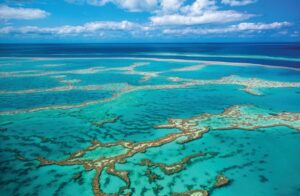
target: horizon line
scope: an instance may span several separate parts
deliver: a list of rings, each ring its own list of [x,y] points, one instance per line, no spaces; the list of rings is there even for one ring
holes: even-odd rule
[[[48,44],[280,44],[291,43],[300,44],[300,41],[275,41],[255,42],[248,42],[238,41],[236,42],[0,42],[0,45],[5,45],[24,44],[41,44],[39,45]]]

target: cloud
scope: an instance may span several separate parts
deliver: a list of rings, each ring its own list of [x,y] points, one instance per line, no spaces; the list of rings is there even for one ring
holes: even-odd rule
[[[284,27],[291,26],[292,24],[288,22],[284,21],[286,22],[282,22],[264,23],[241,23],[237,25],[235,25],[231,26],[235,29],[242,30],[240,31],[247,30],[263,30],[278,29]]]
[[[189,12],[191,11],[196,13],[199,9],[200,10],[205,7],[208,7],[208,5],[215,5],[215,0],[194,0],[194,2],[190,5],[184,5],[184,3],[188,1],[186,0],[64,0],[69,3],[82,4],[87,4],[95,6],[103,6],[110,3],[115,5],[121,8],[131,12],[140,12],[145,11],[159,13],[166,13],[175,12],[181,10],[181,9],[187,11],[185,12]]]
[[[217,8],[216,3],[214,0],[195,0],[191,5],[187,5],[182,7],[180,10],[182,13],[190,15],[196,15],[203,14],[204,11],[211,10],[209,11],[218,9]]]
[[[154,36],[162,33],[170,35],[177,35],[182,36],[191,35],[195,35],[228,34],[238,32],[244,32],[248,33],[259,32],[270,30],[277,30],[275,29],[285,30],[284,27],[288,27],[292,25],[291,23],[287,22],[259,23],[241,23],[236,25],[232,25],[222,28],[190,28],[180,28],[166,29],[163,27],[157,27],[142,25],[128,21],[122,21],[118,22],[112,21],[94,21],[96,22],[91,22],[81,25],[73,26],[69,25],[54,27],[45,27],[29,26],[15,27],[9,26],[0,28],[0,34],[5,35],[3,34],[32,35],[43,35],[66,36],[97,36],[101,34],[101,36],[107,35],[107,36],[125,33],[125,34],[135,36],[142,35],[156,37]]]
[[[258,32],[267,30],[282,29],[280,28],[291,26],[292,24],[288,22],[274,22],[272,23],[241,23],[237,25],[232,25],[227,27],[221,28],[195,28],[175,29],[166,29],[162,32],[166,34],[181,35],[189,35],[194,34],[198,35],[215,34],[221,34],[237,32]]]
[[[160,3],[160,11],[157,12],[168,13],[173,13],[179,10],[182,6],[185,1],[186,0],[161,0]]]
[[[17,8],[9,7],[5,5],[0,5],[0,19],[8,20],[11,19],[18,19],[27,20],[43,18],[47,17],[49,14],[49,13],[45,11],[40,9],[24,8]]]
[[[107,0],[107,1],[115,4],[124,9],[126,9],[130,11],[136,12],[143,11],[150,11],[154,10],[157,6],[158,5],[158,1],[156,0]]]
[[[80,25],[74,26],[68,25],[56,27],[41,27],[33,26],[11,27],[11,26],[0,28],[0,34],[45,34],[64,35],[68,35],[89,34],[110,31],[133,31],[138,30],[140,31],[147,30],[147,28],[143,27],[138,24],[127,21],[113,22],[115,21],[94,21],[96,22],[91,22]]]
[[[160,0],[65,0],[70,3],[82,4],[84,3],[95,6],[102,6],[107,4],[110,3],[114,4],[123,9],[127,10],[131,12],[152,11],[156,9],[158,5],[158,1]]]
[[[239,21],[247,19],[253,16],[254,15],[242,13],[230,10],[226,10],[228,11],[207,11],[200,15],[182,15],[178,14],[170,15],[156,16],[150,17],[151,22],[155,25],[197,25],[201,24],[218,23],[224,23],[236,21]]]
[[[69,2],[77,2],[85,3],[96,6],[102,6],[110,3],[114,4],[123,9],[133,12],[147,11],[152,13],[152,16],[149,18],[153,25],[194,25],[214,23],[223,23],[237,21],[241,21],[249,18],[255,15],[250,14],[231,10],[220,10],[217,5],[216,0],[195,0],[191,1],[183,0],[66,0]]]
[[[294,31],[293,33],[292,31],[291,37],[300,37],[300,32],[298,31]]]
[[[190,4],[183,5],[183,2],[177,3],[177,8],[175,13],[169,14],[165,12],[159,13],[155,15],[150,17],[150,21],[151,21],[153,25],[195,25],[215,23],[224,23],[236,21],[241,21],[249,18],[255,15],[235,11],[233,10],[219,10],[216,4],[215,0],[196,0]],[[173,5],[168,5],[171,6]]]
[[[258,0],[223,0],[221,1],[224,5],[225,4],[232,6],[243,6],[254,3]]]
[[[243,21],[255,16],[255,15],[244,12],[229,9],[223,10],[219,3],[215,0],[64,0],[70,3],[84,4],[88,4],[96,6],[102,6],[110,3],[114,4],[123,9],[134,12],[141,11],[149,11],[151,15],[148,22],[140,23],[131,22],[126,20],[120,21],[97,21],[76,25],[68,25],[49,27],[27,26],[12,26],[8,23],[0,29],[0,35],[4,35],[53,37],[58,36],[63,36],[70,37],[74,36],[81,37],[111,37],[116,35],[136,37],[139,36],[144,37],[159,37],[159,35],[181,36],[192,35],[231,35],[238,31],[242,35],[248,35],[259,32],[277,29],[281,31],[287,30],[291,23],[287,22],[259,23],[253,23]],[[29,19],[45,17],[50,13],[38,9],[20,8],[13,8],[2,5],[0,7],[0,19],[16,18]],[[220,2],[233,6],[244,5],[257,0],[223,0]],[[1,9],[10,10],[4,13]],[[226,25],[227,22],[231,25]]]

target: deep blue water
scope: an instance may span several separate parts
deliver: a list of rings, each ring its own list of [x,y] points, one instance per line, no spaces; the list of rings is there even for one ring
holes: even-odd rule
[[[147,57],[172,58],[209,60],[256,63],[294,67],[300,67],[300,43],[178,43],[150,44],[146,43],[136,44],[102,44],[97,44],[0,44],[0,57],[112,57],[116,56]],[[249,56],[285,57],[285,60],[275,59],[250,58]],[[194,56],[187,56],[184,54],[198,54],[205,55],[200,57]],[[239,58],[235,55],[242,56],[248,56],[248,57]],[[172,55],[167,55],[166,53],[176,54],[176,56]],[[297,61],[293,60],[287,58],[297,58]],[[212,57],[204,56],[206,55],[213,55]],[[225,58],[221,56],[224,55],[229,56]],[[164,52],[163,56],[159,55]],[[235,57],[230,58],[233,54]]]

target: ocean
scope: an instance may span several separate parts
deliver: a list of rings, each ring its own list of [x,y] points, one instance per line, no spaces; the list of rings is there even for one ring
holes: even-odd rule
[[[0,44],[0,195],[135,195],[139,196],[174,195],[250,196],[281,195],[300,195],[300,183],[298,179],[300,154],[300,43],[223,43],[189,44],[185,43],[169,44],[127,44]]]

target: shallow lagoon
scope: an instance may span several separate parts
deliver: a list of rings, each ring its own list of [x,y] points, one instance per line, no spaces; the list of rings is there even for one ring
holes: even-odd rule
[[[0,167],[2,174],[0,180],[0,190],[3,195],[73,195],[77,193],[88,195],[96,194],[93,182],[100,159],[117,157],[127,153],[137,144],[148,142],[145,149],[116,162],[114,166],[117,171],[126,171],[131,184],[126,187],[126,181],[108,171],[111,167],[104,168],[98,181],[99,186],[104,193],[118,193],[122,195],[130,192],[134,195],[167,195],[197,190],[206,190],[212,195],[299,195],[300,187],[297,175],[300,171],[299,162],[300,137],[298,127],[272,126],[267,128],[261,127],[258,119],[256,123],[258,127],[252,130],[233,129],[223,130],[210,130],[199,137],[185,143],[179,143],[185,136],[151,147],[152,143],[173,134],[180,134],[182,130],[175,128],[158,128],[157,125],[166,124],[170,118],[179,119],[188,119],[205,113],[217,115],[234,105],[254,105],[276,118],[282,112],[287,112],[291,116],[300,112],[299,95],[300,85],[292,88],[261,88],[262,95],[253,95],[241,90],[243,86],[230,84],[200,85],[187,85],[184,80],[173,81],[168,77],[175,77],[206,80],[220,79],[225,76],[236,75],[246,78],[258,78],[265,80],[299,83],[300,74],[299,70],[256,66],[232,66],[224,62],[222,65],[208,65],[196,70],[189,70],[191,66],[206,65],[198,61],[189,61],[125,58],[117,59],[100,58],[64,59],[30,59],[6,58],[0,60],[1,103],[1,131],[0,140],[1,160]],[[155,164],[160,163],[168,165],[179,164],[183,169],[168,175],[158,166],[142,165],[143,159],[149,159]],[[216,179],[217,175],[223,175],[230,181],[228,183],[216,188]],[[197,153],[208,153],[191,159],[185,163],[180,163],[183,159]],[[120,141],[133,142],[127,147],[116,145]],[[48,164],[43,163],[39,157],[55,162]],[[111,146],[102,146],[94,141],[98,141]],[[93,165],[91,169],[87,169],[86,163]],[[101,85],[91,90],[90,85]],[[300,119],[296,118],[291,120],[297,123]],[[55,89],[62,86],[71,88]],[[34,75],[26,70],[34,70]],[[29,78],[30,82],[21,81]],[[83,153],[76,158],[76,153]],[[250,113],[242,117],[250,117]]]

